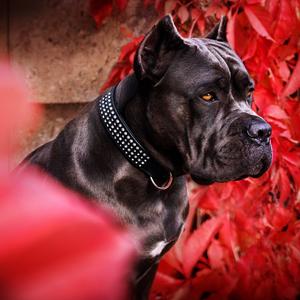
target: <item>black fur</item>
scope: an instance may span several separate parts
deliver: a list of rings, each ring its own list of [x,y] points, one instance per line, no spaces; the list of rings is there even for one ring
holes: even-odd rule
[[[205,39],[183,39],[178,33],[170,16],[166,16],[146,35],[137,52],[134,65],[135,75],[138,85],[136,94],[130,99],[122,99],[121,87],[117,87],[117,98],[121,113],[136,136],[160,164],[173,173],[174,177],[173,185],[166,191],[158,191],[146,176],[127,161],[118,150],[105,132],[99,118],[96,101],[89,104],[83,112],[66,126],[56,139],[38,148],[25,159],[23,166],[29,163],[37,165],[67,186],[112,208],[122,222],[135,230],[137,239],[142,245],[133,292],[133,299],[146,299],[160,258],[173,244],[180,234],[188,209],[186,186],[186,175],[190,174],[195,181],[201,184],[241,179],[249,176],[256,177],[261,175],[271,164],[270,126],[250,109],[251,97],[247,96],[248,91],[254,88],[253,82],[241,61],[226,42],[226,22],[225,18]],[[169,243],[157,257],[151,257],[154,247],[162,240]],[[211,102],[204,101],[200,96],[212,92],[216,99]]]

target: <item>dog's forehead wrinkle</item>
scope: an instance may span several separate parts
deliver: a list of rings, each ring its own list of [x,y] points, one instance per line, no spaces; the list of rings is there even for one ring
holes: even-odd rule
[[[197,49],[200,55],[205,57],[205,63],[211,64],[213,68],[220,70],[225,71],[224,77],[225,76],[230,77],[230,73],[227,64],[224,64],[223,60],[214,52],[213,52],[211,48],[207,46],[207,45],[203,40],[205,39],[193,38],[188,38],[190,39],[186,39],[191,47]]]
[[[226,43],[209,39],[202,39],[207,46],[208,47],[212,48],[216,51],[223,57],[228,60],[230,60],[230,62],[234,64],[238,63],[240,65],[244,66],[240,58],[239,57],[231,47]]]
[[[230,47],[227,43],[207,39],[203,39],[203,41],[207,46],[213,53],[224,61],[229,70],[231,76],[231,80],[238,83],[242,84],[242,88],[245,87],[254,87],[254,83],[252,79],[246,69],[242,61],[239,57]]]
[[[218,60],[220,69],[223,71],[225,76],[229,79],[231,79],[231,71],[225,58],[217,51],[216,52],[214,48],[207,48],[211,51],[210,52],[214,54],[214,55],[217,59]]]

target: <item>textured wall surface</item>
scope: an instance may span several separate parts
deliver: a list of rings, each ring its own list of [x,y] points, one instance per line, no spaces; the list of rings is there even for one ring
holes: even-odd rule
[[[114,11],[112,17],[108,18],[98,30],[89,13],[89,0],[0,0],[0,58],[7,55],[14,66],[21,69],[25,76],[28,85],[32,92],[34,102],[42,103],[44,107],[44,118],[37,130],[30,130],[20,133],[20,151],[13,160],[11,164],[13,166],[32,150],[56,136],[61,129],[82,107],[81,103],[93,100],[98,94],[99,89],[106,80],[111,69],[119,55],[120,49],[127,41],[120,31],[120,25],[125,26],[136,35],[140,35],[149,29],[157,16],[152,9],[143,9],[141,0],[130,0],[126,10],[122,13]]]
[[[8,10],[7,5],[7,1],[2,1],[4,0],[0,1],[0,59],[7,56],[8,54],[8,30],[8,23],[7,12]]]
[[[140,15],[142,1],[130,1],[126,10],[121,13],[115,12],[98,30],[88,12],[89,0],[9,0],[9,30],[8,34],[9,44],[9,55],[13,63],[22,69],[25,74],[28,84],[34,93],[34,101],[45,103],[62,103],[87,102],[96,97],[100,86],[104,83],[110,70],[116,61],[120,52],[120,47],[127,41],[119,31],[122,23],[136,34],[143,32],[149,27],[155,13],[150,10],[143,10],[144,16]]]

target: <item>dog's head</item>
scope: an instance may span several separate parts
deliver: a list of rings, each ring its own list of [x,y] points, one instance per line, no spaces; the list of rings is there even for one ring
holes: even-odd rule
[[[145,37],[136,54],[134,68],[136,76],[143,85],[148,104],[147,109],[147,117],[157,138],[161,141],[161,147],[168,149],[173,149],[184,171],[191,174],[192,178],[199,183],[205,183],[220,182],[244,178],[248,176],[257,177],[267,170],[271,163],[272,153],[270,141],[271,127],[251,109],[252,95],[254,88],[254,83],[242,62],[226,41],[226,21],[225,17],[205,38],[181,38],[170,16],[165,16]]]

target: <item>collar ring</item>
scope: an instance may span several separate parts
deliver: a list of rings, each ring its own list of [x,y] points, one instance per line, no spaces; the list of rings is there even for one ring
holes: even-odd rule
[[[154,180],[152,176],[150,176],[150,179],[152,183],[157,189],[162,190],[166,190],[172,185],[173,181],[173,176],[171,172],[169,172],[169,178],[167,182],[166,182],[161,186],[158,185]]]

